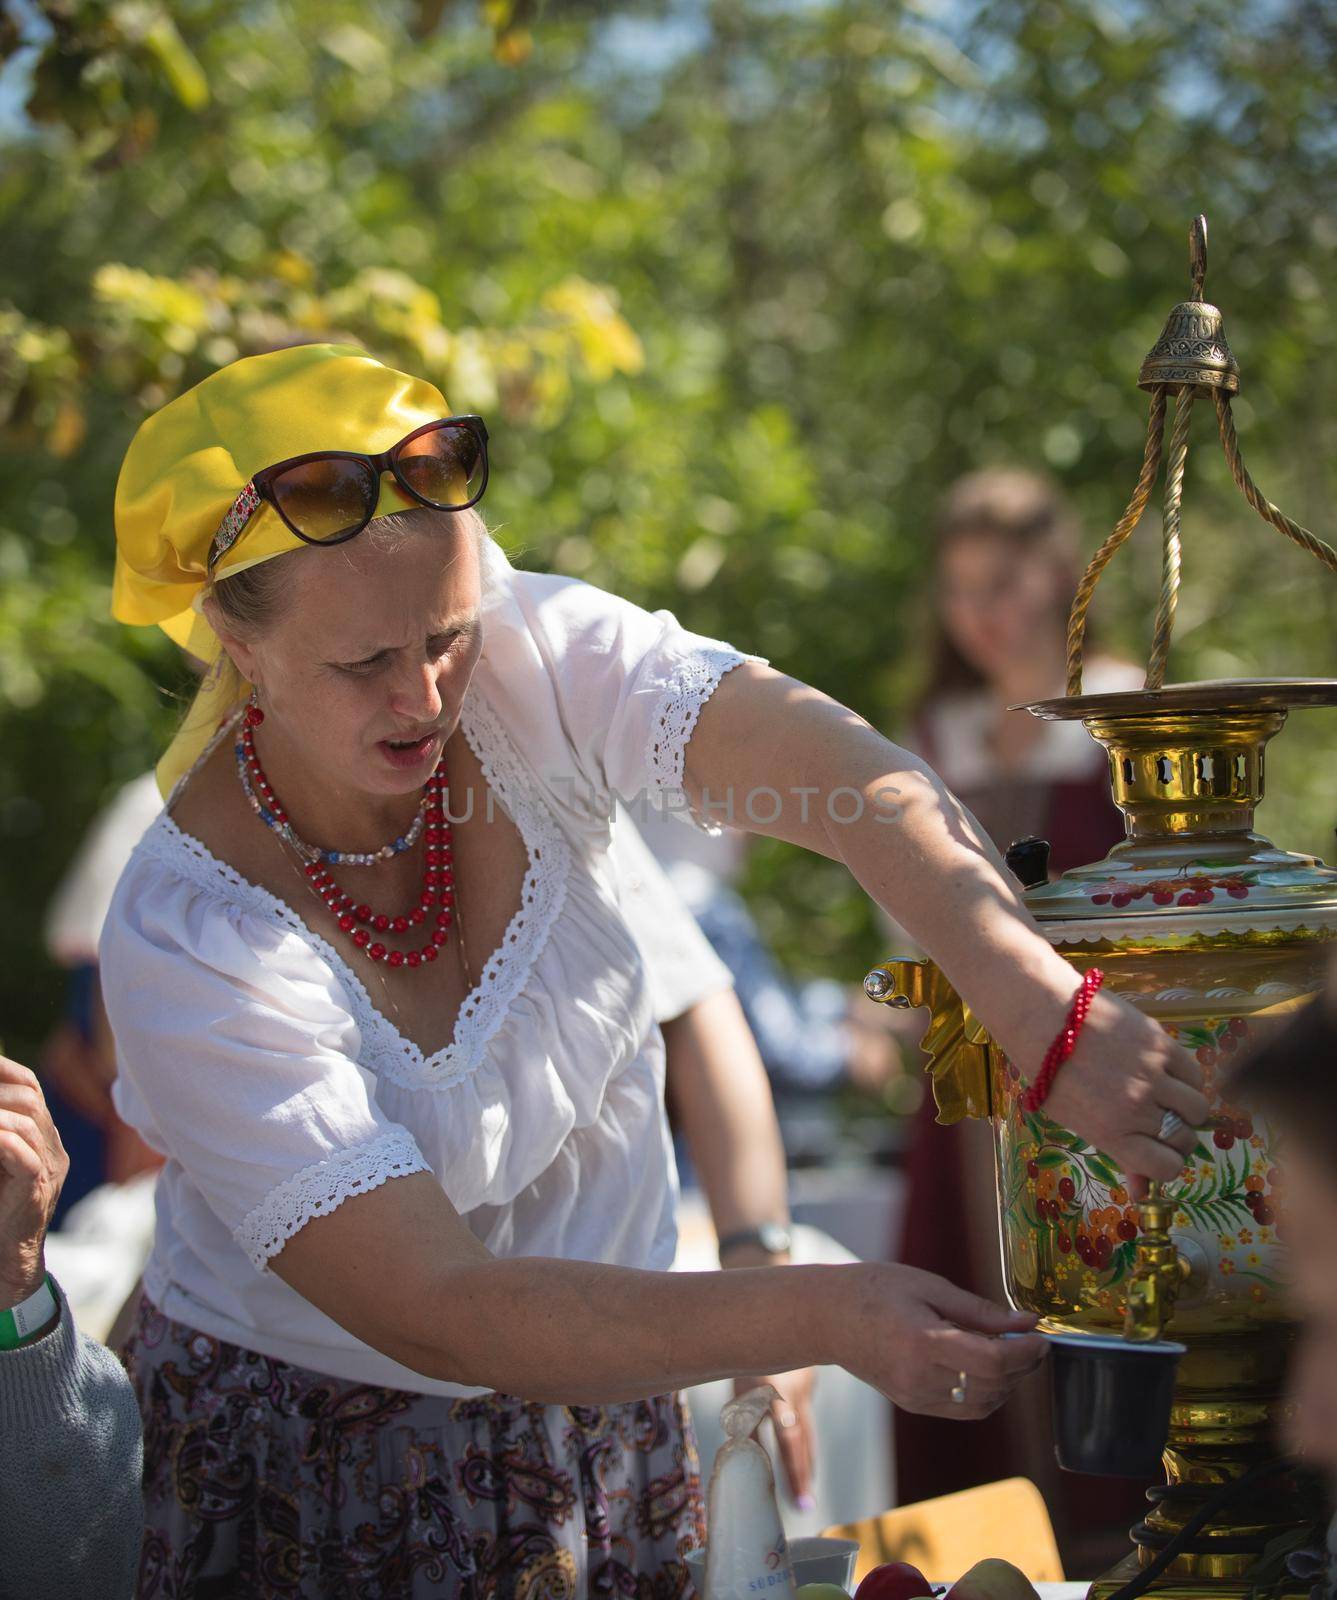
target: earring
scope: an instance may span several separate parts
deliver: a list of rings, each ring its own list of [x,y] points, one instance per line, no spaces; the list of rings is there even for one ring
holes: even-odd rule
[[[247,727],[254,728],[262,724],[265,719],[265,713],[258,703],[254,690],[243,712],[243,721]]]

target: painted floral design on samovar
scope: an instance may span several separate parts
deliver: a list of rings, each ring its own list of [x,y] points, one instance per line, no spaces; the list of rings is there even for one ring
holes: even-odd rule
[[[1135,1204],[1115,1163],[1072,1132],[1023,1107],[1024,1079],[931,961],[889,960],[868,974],[865,991],[881,1003],[930,1009],[924,1041],[941,1123],[982,1115],[993,1124],[1001,1252],[1008,1297],[1058,1329],[1121,1332],[1137,1340],[1169,1334],[1189,1347],[1180,1365],[1165,1461],[1167,1483],[1148,1490],[1153,1509],[1132,1532],[1135,1549],[1092,1593],[1099,1600],[1151,1562],[1215,1489],[1273,1455],[1291,1327],[1283,1282],[1287,1210],[1284,1159],[1264,1121],[1230,1101],[1226,1086],[1232,1058],[1318,991],[1337,946],[1337,872],[1315,858],[1281,850],[1252,829],[1264,784],[1264,748],[1295,709],[1337,705],[1337,681],[1298,679],[1164,684],[1178,586],[1181,495],[1193,404],[1211,401],[1234,478],[1261,517],[1336,572],[1337,553],[1264,500],[1242,464],[1229,408],[1240,378],[1216,308],[1201,301],[1207,233],[1200,217],[1189,234],[1194,297],[1174,310],[1139,379],[1153,397],[1143,468],[1133,500],[1079,583],[1069,628],[1068,694],[1027,708],[1042,718],[1079,719],[1108,752],[1113,796],[1126,818],[1126,838],[1103,860],[1049,880],[1043,841],[1020,841],[1007,855],[1042,930],[1078,973],[1099,965],[1108,987],[1149,1013],[1199,1059],[1206,1076],[1212,1116],[1178,1178]],[[1137,526],[1161,466],[1168,402],[1176,416],[1166,463],[1162,586],[1146,683],[1140,692],[1081,695],[1082,643],[1087,609],[1104,566]],[[1278,1475],[1211,1519],[1154,1584],[1160,1594],[1250,1596],[1264,1546],[1311,1521],[1315,1508],[1293,1481]]]

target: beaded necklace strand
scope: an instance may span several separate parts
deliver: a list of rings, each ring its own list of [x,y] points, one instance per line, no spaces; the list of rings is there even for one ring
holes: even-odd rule
[[[241,786],[259,819],[293,847],[306,864],[303,870],[312,891],[370,961],[415,969],[434,963],[454,921],[453,833],[444,811],[449,785],[444,755],[427,781],[417,817],[407,833],[374,853],[318,850],[298,836],[264,772],[255,749],[253,725],[244,719],[236,750]],[[327,869],[330,864],[369,865],[407,850],[421,834],[425,840],[423,883],[418,904],[402,916],[379,912],[345,892]],[[423,925],[434,912],[434,926],[427,944],[412,950],[391,949],[373,934],[404,935]]]
[[[414,821],[406,833],[373,852],[355,852],[328,850],[313,846],[302,840],[293,829],[286,813],[276,799],[257,762],[252,764],[254,745],[252,730],[246,726],[234,747],[239,778],[250,805],[263,822],[287,842],[304,862],[322,861],[327,864],[357,867],[372,866],[410,849],[416,842],[423,829],[428,801],[428,791],[424,790]]]

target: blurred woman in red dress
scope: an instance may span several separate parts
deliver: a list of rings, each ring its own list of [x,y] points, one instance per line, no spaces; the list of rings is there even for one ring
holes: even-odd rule
[[[1026,470],[984,470],[961,478],[947,491],[935,518],[935,628],[929,677],[905,741],[936,769],[1002,850],[1027,835],[1049,840],[1051,874],[1102,857],[1124,834],[1123,819],[1110,798],[1107,757],[1079,722],[1047,722],[1008,708],[1064,693],[1066,617],[1081,568],[1076,520],[1054,483]],[[1118,1531],[1138,1514],[1138,1504],[1113,1483],[1059,1475],[1052,1459],[1045,1380],[1022,1389],[1007,1410],[972,1426],[970,1442],[929,1418],[896,1412],[897,1497],[904,1504],[1019,1473],[1041,1484],[1070,1566],[1084,1557],[1074,1538],[1102,1522]],[[990,1128],[977,1121],[941,1128],[930,1094],[918,1114],[908,1165],[908,1200],[897,1259],[948,1276],[967,1287],[1002,1299]],[[1096,651],[1083,672],[1086,693],[1140,688],[1141,670]]]

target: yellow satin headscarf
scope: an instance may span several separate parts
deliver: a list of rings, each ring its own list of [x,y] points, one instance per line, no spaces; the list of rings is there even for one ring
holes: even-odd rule
[[[450,414],[446,401],[433,385],[385,366],[358,348],[326,344],[297,346],[239,360],[214,373],[151,416],[139,428],[123,461],[115,496],[116,561],[111,611],[120,622],[161,627],[175,642],[206,663],[208,669],[195,703],[158,767],[159,787],[166,796],[238,704],[234,684],[216,670],[222,648],[198,605],[208,582],[206,563],[211,541],[232,503],[254,473],[287,457],[325,449],[380,453],[422,424]],[[218,579],[302,546],[271,506],[264,504],[214,570]],[[404,509],[406,503],[388,475],[383,478],[377,516]]]

